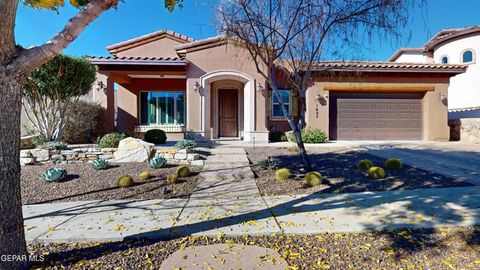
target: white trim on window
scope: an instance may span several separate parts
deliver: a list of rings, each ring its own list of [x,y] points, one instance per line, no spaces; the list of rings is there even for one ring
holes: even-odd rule
[[[440,62],[441,64],[449,64],[450,61],[448,56],[446,55],[442,55],[440,58]],[[444,61],[442,60],[446,59],[446,62],[444,63]]]
[[[281,115],[276,115],[275,112],[275,106],[280,106],[280,102],[276,102],[276,96],[272,89],[272,114],[271,116],[275,118],[281,117],[285,117],[282,111]],[[281,93],[287,93],[288,95],[288,102],[283,102],[284,105],[287,106],[287,110],[290,110],[291,106],[290,101],[291,97],[291,93],[290,89],[285,89],[279,88],[278,91],[281,96]]]
[[[461,62],[461,63],[466,64],[471,64],[475,63],[475,61],[476,55],[474,50],[470,48],[468,48],[461,52],[460,56]],[[465,63],[464,58],[464,54],[468,52],[471,52],[472,56],[472,57],[471,61],[466,61]]]

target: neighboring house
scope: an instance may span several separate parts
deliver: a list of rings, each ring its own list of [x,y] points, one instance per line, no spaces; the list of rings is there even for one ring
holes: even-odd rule
[[[480,26],[475,26],[464,28],[454,28],[442,30],[432,38],[421,48],[401,48],[387,61],[401,63],[427,63],[450,64],[464,64],[468,65],[467,71],[452,78],[450,82],[450,86],[448,90],[448,97],[449,119],[476,118],[480,118],[480,64],[477,58],[480,51]]]
[[[165,130],[170,138],[188,137],[203,140],[209,140],[228,137],[249,141],[266,142],[270,131],[286,131],[290,129],[281,112],[278,101],[272,97],[269,87],[260,75],[246,50],[221,36],[196,41],[183,35],[169,31],[158,31],[107,47],[112,57],[90,57],[91,61],[98,66],[98,79],[92,90],[91,98],[106,107],[106,123],[110,129],[124,131],[138,136],[149,129],[158,128]],[[306,103],[306,127],[323,129],[332,140],[449,140],[446,103],[450,78],[464,72],[467,67],[460,65],[391,63],[381,62],[320,62],[315,65],[313,81],[307,92]],[[300,107],[297,94],[285,84],[281,84],[281,96],[291,114],[297,117]]]

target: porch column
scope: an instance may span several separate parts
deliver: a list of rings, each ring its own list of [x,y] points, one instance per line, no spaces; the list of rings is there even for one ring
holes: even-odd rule
[[[255,99],[255,79],[251,79],[245,82],[244,91],[244,141],[252,141],[253,139],[252,133],[255,131],[255,116],[256,112]]]

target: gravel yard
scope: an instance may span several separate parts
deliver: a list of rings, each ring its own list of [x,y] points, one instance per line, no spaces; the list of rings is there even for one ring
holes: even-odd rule
[[[322,174],[325,180],[323,184],[315,187],[305,187],[302,179],[290,179],[283,182],[279,182],[274,179],[274,171],[270,170],[264,170],[254,165],[252,168],[257,176],[256,181],[262,195],[279,195],[290,194],[323,193],[327,194],[338,193],[349,193],[369,191],[382,191],[449,187],[472,186],[467,182],[451,178],[405,165],[400,171],[386,171],[386,177],[383,179],[371,179],[362,172],[357,169],[357,162],[363,159],[368,159],[372,161],[374,165],[384,167],[385,160],[362,152],[354,151],[349,152],[315,153],[309,153],[310,160],[314,169]],[[254,164],[270,156],[279,161],[279,166],[289,168],[293,174],[297,173],[302,166],[302,162],[296,151],[296,148],[287,148],[259,147],[255,148],[246,148],[249,160]]]
[[[191,194],[199,178],[198,173],[201,168],[191,166],[192,176],[180,179],[179,183],[167,186],[171,191],[163,195],[160,188],[166,185],[166,176],[174,173],[178,166],[169,166],[159,169],[150,169],[146,163],[127,163],[115,164],[110,168],[106,170],[94,170],[89,163],[78,163],[78,164],[52,165],[54,164],[25,166],[21,171],[21,182],[22,204],[53,203],[71,201],[100,200],[127,199],[153,199],[187,197]],[[56,183],[49,183],[42,180],[41,175],[46,169],[53,167],[61,167],[67,170],[68,175],[64,181]],[[135,186],[123,189],[117,187],[117,179],[124,175],[130,175],[134,178]],[[144,171],[149,171],[153,177],[145,181],[139,179],[138,175]]]
[[[286,259],[292,269],[342,269],[431,269],[440,270],[463,269],[467,270],[480,269],[480,227],[469,227],[467,228],[448,228],[390,231],[386,232],[350,234],[346,233],[339,234],[329,233],[314,235],[293,236],[289,235],[276,235],[256,237],[248,236],[232,238],[226,238],[221,235],[212,238],[202,237],[189,237],[168,241],[154,241],[142,240],[117,243],[85,244],[69,244],[33,245],[28,247],[31,255],[45,255],[45,261],[31,267],[35,269],[39,268],[54,269],[158,269],[163,261],[172,253],[187,246],[220,243],[234,243],[266,247],[274,249]]]

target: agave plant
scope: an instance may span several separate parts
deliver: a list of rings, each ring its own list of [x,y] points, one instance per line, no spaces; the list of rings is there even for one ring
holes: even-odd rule
[[[65,169],[61,168],[50,168],[52,169],[47,169],[42,175],[43,180],[47,181],[48,182],[56,182],[62,180],[67,175],[67,171]]]
[[[108,161],[104,159],[98,159],[94,161],[93,160],[92,167],[93,169],[98,170],[102,170],[106,169],[110,167],[110,165]]]
[[[157,156],[153,158],[148,163],[150,167],[156,169],[164,167],[167,162],[167,160],[163,157]]]
[[[183,140],[178,141],[175,145],[176,148],[180,149],[184,149],[191,150],[195,148],[196,148],[197,145],[195,141],[193,140],[181,139]]]

